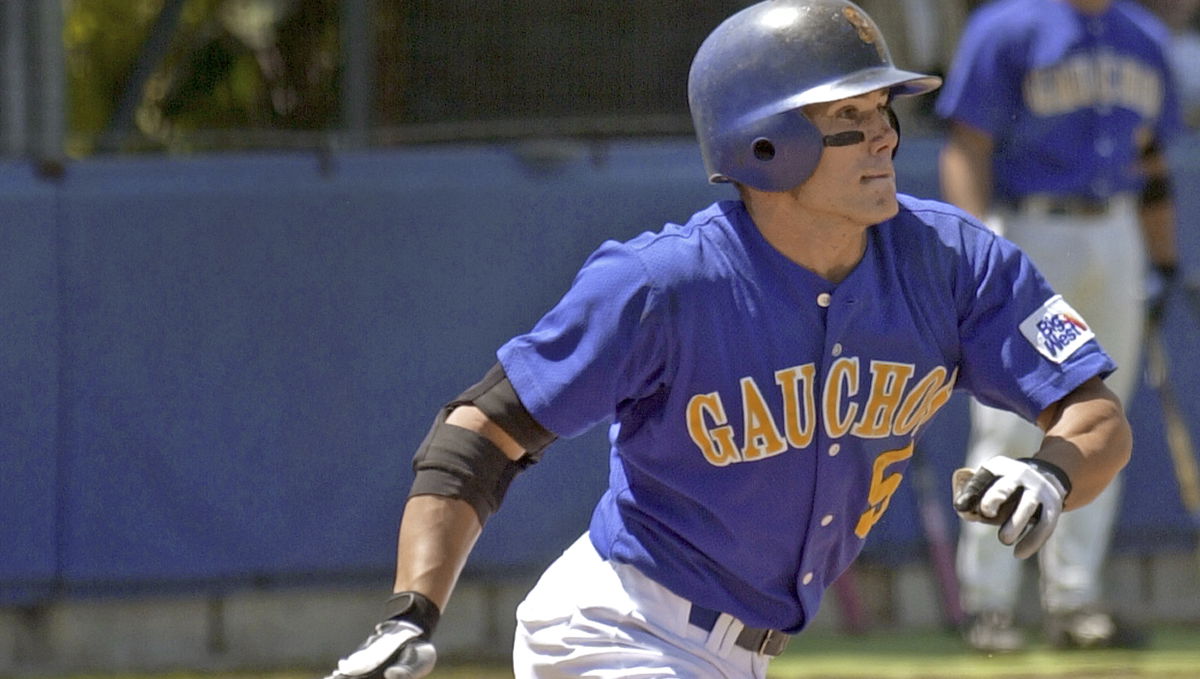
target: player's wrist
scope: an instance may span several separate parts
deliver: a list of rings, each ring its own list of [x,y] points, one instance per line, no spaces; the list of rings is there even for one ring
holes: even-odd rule
[[[1155,272],[1164,282],[1169,282],[1175,278],[1178,272],[1178,264],[1175,262],[1159,262],[1152,265]]]
[[[1069,495],[1072,489],[1072,485],[1069,477],[1065,471],[1060,467],[1050,462],[1040,458],[1032,457],[1018,458],[1029,465],[1049,479],[1055,480],[1061,489],[1063,501]]]
[[[405,591],[392,594],[385,603],[383,618],[387,620],[395,620],[408,622],[418,627],[422,630],[421,636],[426,639],[431,637],[440,619],[441,612],[438,606],[431,600],[420,592],[410,591]]]

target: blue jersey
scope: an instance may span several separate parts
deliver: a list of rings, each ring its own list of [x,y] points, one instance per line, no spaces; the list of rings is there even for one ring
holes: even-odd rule
[[[1180,127],[1176,89],[1166,60],[1167,28],[1147,10],[1130,0],[1116,0],[1105,13],[1094,16],[1084,15],[1063,0],[1001,0],[978,10],[967,24],[936,105],[937,113],[989,133],[995,142],[993,161],[994,199],[1014,201],[1036,192],[1104,199],[1118,192],[1139,191],[1144,181],[1137,168],[1140,138],[1169,139]]]
[[[815,615],[824,589],[852,562],[898,486],[913,451],[914,439],[956,387],[969,390],[985,402],[1033,417],[1084,381],[1115,369],[1082,320],[1052,291],[1021,251],[951,205],[901,196],[899,215],[870,229],[863,260],[837,285],[793,263],[766,242],[739,201],[718,202],[686,222],[621,243],[606,242],[588,259],[564,298],[529,331],[507,342],[497,354],[526,408],[549,430],[568,437],[610,420],[610,481],[591,522],[591,538],[602,557],[629,563],[687,600],[737,616],[748,625],[798,631]]]

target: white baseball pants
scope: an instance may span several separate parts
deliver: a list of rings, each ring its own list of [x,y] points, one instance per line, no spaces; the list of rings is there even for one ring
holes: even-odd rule
[[[513,656],[515,679],[573,679],[583,677],[598,679],[765,679],[769,658],[733,645],[742,623],[723,613],[710,633],[688,623],[690,603],[650,579],[631,566],[605,561],[597,554],[586,533],[546,569],[545,573],[517,609],[517,625]]]

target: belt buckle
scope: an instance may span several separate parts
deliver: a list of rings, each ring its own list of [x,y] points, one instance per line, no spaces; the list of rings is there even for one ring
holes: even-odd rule
[[[1017,211],[1029,213],[1041,214],[1054,217],[1079,217],[1092,218],[1106,215],[1112,206],[1112,198],[1106,198],[1094,199],[1083,196],[1040,194],[1033,194],[1015,201],[1015,207]]]
[[[1064,202],[1051,202],[1044,208],[1047,215],[1058,217],[1065,217],[1072,216],[1073,212],[1071,206]]]
[[[758,646],[757,653],[761,655],[766,655],[777,656],[781,654],[787,642],[787,635],[776,629],[767,629],[763,635],[762,639]],[[778,639],[778,648],[774,647]]]
[[[1049,214],[1060,216],[1070,216],[1091,218],[1105,215],[1109,209],[1109,200],[1105,198],[1097,199],[1081,196],[1073,196],[1051,201],[1050,205]]]

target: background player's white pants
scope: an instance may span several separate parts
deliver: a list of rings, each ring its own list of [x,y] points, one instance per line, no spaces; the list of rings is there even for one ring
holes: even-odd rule
[[[515,679],[563,679],[584,677],[598,679],[765,679],[769,658],[733,645],[743,626],[726,613],[721,615],[710,633],[688,623],[691,604],[627,565],[603,561],[585,533],[547,569],[518,609],[513,658]]]
[[[1008,213],[989,220],[989,225],[1024,249],[1054,288],[1080,313],[1120,368],[1105,383],[1127,404],[1138,382],[1143,335],[1144,251],[1133,198],[1129,198],[1103,218],[1082,218]],[[1085,507],[1062,514],[1054,534],[1039,552],[1042,607],[1048,611],[1064,611],[1101,602],[1101,575],[1120,498],[1118,478],[1100,497]],[[958,567],[964,608],[970,613],[987,610],[1014,611],[1019,593],[1022,562],[1012,557],[1012,548],[1000,544],[994,527],[963,521],[958,553]],[[974,467],[993,455],[1031,456],[1040,445],[1041,433],[1036,426],[1008,412],[990,408],[971,401],[972,434],[966,465]]]

